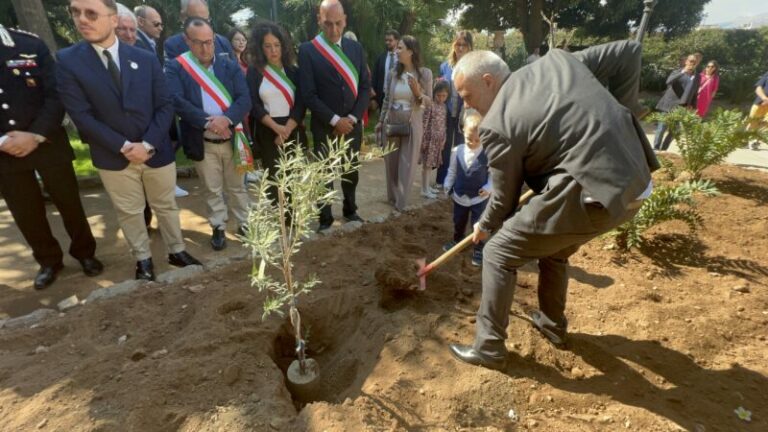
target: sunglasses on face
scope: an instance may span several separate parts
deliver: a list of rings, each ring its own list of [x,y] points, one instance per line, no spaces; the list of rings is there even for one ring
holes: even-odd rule
[[[114,15],[114,13],[105,14],[101,14],[91,9],[81,10],[75,7],[69,6],[69,13],[73,20],[77,19],[81,16],[83,16],[89,21],[93,22],[98,20],[99,18]]]

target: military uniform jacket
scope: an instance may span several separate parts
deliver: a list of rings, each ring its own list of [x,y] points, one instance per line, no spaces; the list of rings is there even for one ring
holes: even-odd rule
[[[9,47],[0,42],[0,136],[14,130],[30,132],[46,137],[47,141],[39,145],[37,149],[24,158],[18,158],[0,151],[0,172],[15,172],[33,169],[37,167],[69,162],[75,157],[62,124],[64,109],[61,103],[56,89],[55,74],[55,63],[48,49],[42,40],[29,33],[8,29],[15,46]]]

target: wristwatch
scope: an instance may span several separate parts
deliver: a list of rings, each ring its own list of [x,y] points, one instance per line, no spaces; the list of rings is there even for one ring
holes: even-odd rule
[[[151,158],[156,152],[155,147],[148,143],[144,142],[142,144],[147,152],[148,156]]]

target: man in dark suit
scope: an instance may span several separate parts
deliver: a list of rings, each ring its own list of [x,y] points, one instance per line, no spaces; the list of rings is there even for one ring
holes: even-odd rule
[[[121,228],[136,260],[136,279],[154,280],[154,272],[147,230],[142,215],[146,197],[158,219],[162,236],[168,250],[168,262],[174,266],[201,265],[198,261],[186,252],[174,193],[176,174],[173,149],[167,136],[173,112],[172,102],[160,64],[152,53],[118,42],[114,32],[117,25],[116,8],[114,0],[70,0],[70,11],[77,29],[84,41],[59,51],[59,66],[57,70],[58,89],[65,107],[77,127],[84,142],[89,143],[92,160],[114,205]]]
[[[137,40],[135,46],[148,50],[156,54],[161,62],[163,57],[160,52],[159,39],[162,33],[163,27],[163,23],[162,18],[155,8],[147,5],[139,5],[134,10],[137,20]]]
[[[213,230],[211,245],[214,250],[222,250],[226,245],[225,232],[229,210],[237,221],[239,234],[244,235],[248,215],[249,199],[244,184],[245,170],[238,169],[235,159],[241,153],[234,147],[240,145],[248,147],[248,140],[237,142],[238,127],[242,130],[242,121],[251,108],[251,100],[246,82],[239,65],[230,59],[215,58],[213,45],[214,33],[209,23],[201,18],[188,18],[184,26],[185,39],[190,48],[189,53],[180,56],[166,66],[166,74],[170,91],[173,96],[175,110],[180,118],[180,136],[186,156],[195,162],[196,169],[206,189],[209,222]],[[212,72],[217,82],[204,78],[206,72]],[[224,87],[226,92],[212,90]],[[204,91],[200,83],[207,83]],[[224,201],[224,191],[228,197]]]
[[[69,253],[79,261],[86,276],[96,276],[102,272],[104,266],[94,256],[96,244],[80,200],[77,181],[72,165],[74,157],[66,132],[61,125],[64,115],[55,84],[55,64],[45,44],[34,35],[16,30],[7,30],[0,25],[0,99],[0,189],[13,218],[33,252],[34,257],[41,267],[34,281],[34,288],[42,289],[53,283],[62,267],[63,254],[60,245],[54,237],[47,219],[43,196],[34,171],[39,173],[52,200],[60,213],[71,242]]]
[[[375,93],[372,105],[372,109],[379,109],[382,105],[384,97],[386,79],[390,71],[396,67],[397,63],[396,49],[400,38],[400,34],[397,30],[391,29],[385,32],[385,41],[386,51],[380,55],[377,59],[372,72],[372,76],[371,80],[373,89]]]
[[[209,21],[210,13],[206,0],[180,0],[181,7],[180,16],[183,24],[188,17],[197,17]],[[189,47],[185,41],[183,32],[167,38],[164,44],[164,63],[166,66],[179,55],[189,51]],[[215,34],[214,40],[215,56],[218,58],[225,58],[233,60],[236,58],[230,42],[223,36]]]
[[[664,94],[656,106],[657,110],[663,112],[669,112],[678,107],[683,107],[696,110],[699,84],[699,75],[696,71],[698,60],[695,53],[686,57],[683,68],[672,72],[667,79],[667,88]],[[656,150],[666,151],[669,147],[673,138],[666,124],[659,122],[657,126],[653,147]]]
[[[342,37],[346,23],[346,17],[342,4],[337,0],[323,0],[319,8],[318,23],[323,32],[310,42],[303,43],[299,49],[300,84],[305,104],[312,114],[310,127],[313,135],[314,149],[321,158],[327,153],[327,139],[341,138],[351,139],[350,152],[359,153],[362,137],[362,118],[370,99],[370,81],[362,46],[358,43]],[[356,170],[343,176],[341,185],[344,197],[343,214],[347,221],[363,221],[358,215],[355,194],[359,176]],[[334,221],[330,205],[321,207],[318,232],[331,227]]]
[[[473,239],[477,244],[496,232],[485,245],[482,275],[482,297],[477,315],[474,345],[451,345],[451,351],[460,361],[495,369],[504,369],[506,362],[506,328],[516,282],[516,270],[529,261],[537,259],[539,266],[539,309],[530,314],[535,327],[555,345],[565,344],[567,323],[564,313],[568,280],[567,273],[568,258],[584,243],[632,218],[652,189],[650,172],[659,166],[643,130],[635,116],[644,110],[638,103],[641,51],[639,43],[625,41],[598,46],[573,54],[557,49],[512,74],[503,60],[489,51],[475,51],[464,56],[453,71],[457,91],[467,105],[485,116],[480,128],[481,141],[487,156],[494,190],[483,216],[475,226]],[[523,182],[538,194],[516,212]]]

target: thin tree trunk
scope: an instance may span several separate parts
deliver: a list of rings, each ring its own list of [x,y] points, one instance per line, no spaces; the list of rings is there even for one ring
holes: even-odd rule
[[[519,21],[519,29],[523,35],[525,47],[528,54],[532,54],[536,48],[540,47],[543,37],[543,26],[541,16],[543,8],[543,0],[516,0],[515,4]]]
[[[54,53],[57,51],[57,47],[42,0],[11,0],[21,28],[27,31],[37,34],[46,44],[51,52]]]
[[[408,10],[404,15],[402,19],[399,27],[399,31],[401,35],[406,35],[411,33],[416,21],[416,14],[414,10]]]

